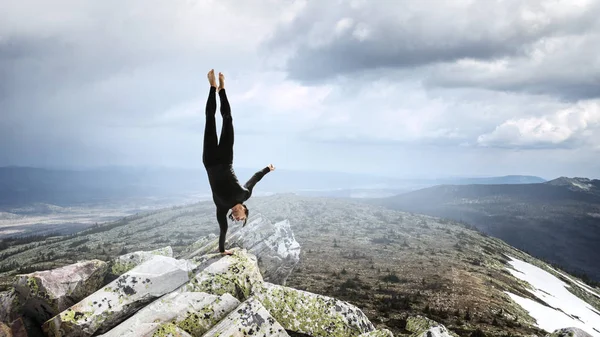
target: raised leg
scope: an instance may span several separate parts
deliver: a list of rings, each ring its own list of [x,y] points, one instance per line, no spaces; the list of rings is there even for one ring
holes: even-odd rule
[[[218,164],[218,149],[215,114],[216,114],[216,87],[212,86],[211,85],[205,111],[206,118],[204,134],[203,155],[203,162],[206,167],[212,166]]]
[[[218,147],[220,162],[224,164],[231,164],[233,161],[234,132],[232,120],[230,104],[229,104],[224,86],[224,78],[223,74],[219,73],[219,84],[220,110],[223,121],[221,133]]]

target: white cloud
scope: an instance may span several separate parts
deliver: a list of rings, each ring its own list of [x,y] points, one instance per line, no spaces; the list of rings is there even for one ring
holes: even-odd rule
[[[594,130],[600,131],[600,101],[595,100],[581,102],[569,108],[558,111],[553,114],[537,117],[530,117],[510,119],[495,128],[492,132],[479,136],[477,141],[480,145],[487,146],[526,147],[532,147],[554,145],[561,144],[571,140],[591,139],[595,142],[593,138]],[[597,147],[598,143],[586,144],[587,146]]]

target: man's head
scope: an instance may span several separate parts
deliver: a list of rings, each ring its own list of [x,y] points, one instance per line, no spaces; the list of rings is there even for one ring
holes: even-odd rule
[[[232,211],[229,216],[232,221],[244,221],[244,225],[245,225],[249,214],[248,208],[243,204],[239,203],[240,204],[237,204],[231,208]]]

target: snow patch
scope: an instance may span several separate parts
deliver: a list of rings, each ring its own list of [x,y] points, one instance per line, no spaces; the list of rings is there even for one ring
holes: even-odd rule
[[[572,185],[579,188],[583,190],[589,191],[593,186],[590,184],[583,184],[575,181],[571,181]]]
[[[554,268],[552,268],[553,270],[570,281],[577,285],[582,289],[587,292],[599,298],[600,298],[600,294],[599,294],[592,288],[586,284],[585,284],[580,281],[572,279],[572,278],[565,274],[559,271]]]
[[[552,332],[557,329],[569,327],[577,327],[596,337],[600,337],[600,316],[591,305],[569,292],[567,288],[569,286],[558,278],[542,269],[535,266],[512,257],[508,256],[510,260],[509,263],[514,269],[506,268],[513,276],[529,283],[532,287],[531,293],[544,302],[548,304],[548,306],[543,305],[535,301],[507,292],[506,292],[513,300],[524,308],[537,322],[537,326],[549,332]]]

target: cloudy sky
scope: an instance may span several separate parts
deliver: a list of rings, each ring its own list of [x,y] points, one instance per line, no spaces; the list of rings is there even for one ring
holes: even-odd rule
[[[212,68],[225,74],[236,129],[235,164],[240,167],[259,168],[272,162],[278,168],[374,173],[407,177],[425,176],[530,174],[550,178],[562,175],[600,177],[600,19],[600,1],[582,0],[413,1],[333,0],[329,1],[273,0],[173,0],[87,1],[75,0],[0,1],[0,165],[25,165],[47,167],[88,167],[114,165],[200,167],[205,104],[208,91],[207,72]]]

